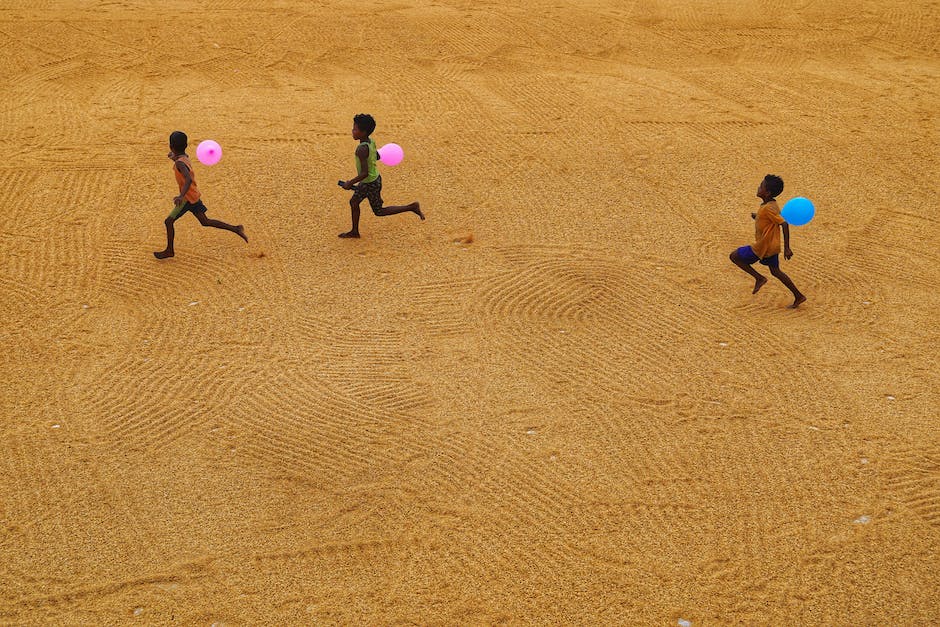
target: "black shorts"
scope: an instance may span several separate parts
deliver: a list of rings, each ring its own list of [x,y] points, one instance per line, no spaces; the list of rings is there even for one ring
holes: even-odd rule
[[[185,202],[179,207],[175,207],[168,216],[171,218],[177,219],[189,211],[195,214],[198,213],[204,213],[208,210],[200,199],[194,203]]]
[[[746,246],[738,247],[737,252],[744,262],[750,265],[759,261],[760,264],[771,267],[779,267],[779,253],[763,258],[759,258],[754,252],[751,246]]]
[[[383,201],[381,196],[382,182],[381,176],[378,176],[374,181],[367,183],[364,182],[357,185],[357,187],[350,201],[357,204],[364,199],[368,199],[371,208],[374,214],[383,207]]]

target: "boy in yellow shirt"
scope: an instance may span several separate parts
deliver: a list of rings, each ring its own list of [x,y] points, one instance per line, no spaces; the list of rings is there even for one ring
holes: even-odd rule
[[[360,203],[364,199],[368,199],[375,216],[388,216],[406,212],[413,212],[422,220],[426,220],[418,201],[405,206],[383,206],[384,201],[381,196],[382,186],[382,179],[377,170],[378,152],[374,141],[370,136],[377,125],[372,115],[366,114],[356,114],[353,119],[352,137],[359,142],[355,154],[355,161],[357,169],[357,176],[347,181],[339,181],[340,185],[347,190],[355,190],[350,200],[352,227],[350,231],[340,234],[339,238],[359,238]]]
[[[740,247],[730,254],[730,261],[755,278],[755,284],[752,293],[757,293],[767,281],[766,277],[751,267],[756,262],[769,267],[771,274],[782,282],[794,294],[794,301],[788,308],[795,309],[807,299],[796,287],[792,281],[779,267],[780,231],[782,226],[784,241],[784,258],[789,261],[793,254],[789,246],[789,225],[780,214],[780,209],[775,199],[783,190],[783,180],[776,175],[768,174],[762,181],[756,194],[764,201],[757,212],[751,214],[755,222],[756,241],[752,245]]]

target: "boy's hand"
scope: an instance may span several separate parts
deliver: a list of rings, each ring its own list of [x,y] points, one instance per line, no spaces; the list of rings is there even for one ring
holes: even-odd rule
[[[177,206],[181,204],[184,198],[180,195],[173,198],[174,205],[178,205]]]
[[[756,213],[751,212],[753,213],[750,214],[752,219],[756,220]]]
[[[353,185],[354,184],[349,181],[347,181],[342,185],[343,189],[348,190],[352,189]]]
[[[792,258],[793,254],[792,250],[788,247],[785,247],[784,254],[785,259],[788,260]]]

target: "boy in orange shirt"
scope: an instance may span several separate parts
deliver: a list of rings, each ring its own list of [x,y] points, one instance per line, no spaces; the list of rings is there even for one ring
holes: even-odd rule
[[[188,137],[182,131],[174,131],[169,138],[170,151],[167,156],[174,161],[174,174],[179,187],[179,195],[173,199],[175,206],[165,221],[167,236],[167,246],[165,250],[153,253],[157,259],[165,259],[174,256],[174,239],[175,233],[174,222],[188,211],[193,213],[203,226],[216,228],[232,231],[247,242],[248,240],[242,225],[234,226],[221,221],[207,218],[206,213],[207,209],[201,200],[201,194],[196,184],[194,173],[191,162],[185,152],[188,144]]]
[[[789,246],[789,225],[780,214],[776,198],[783,190],[783,180],[775,175],[768,173],[760,184],[757,194],[763,201],[757,213],[750,214],[755,221],[756,240],[754,244],[740,247],[730,254],[730,261],[755,278],[755,285],[752,293],[757,293],[767,281],[766,277],[752,268],[752,264],[756,262],[769,267],[772,275],[780,280],[794,295],[794,302],[788,307],[794,309],[806,301],[806,297],[798,290],[792,281],[779,267],[780,235],[781,226],[784,237],[784,256],[788,261],[793,254]]]

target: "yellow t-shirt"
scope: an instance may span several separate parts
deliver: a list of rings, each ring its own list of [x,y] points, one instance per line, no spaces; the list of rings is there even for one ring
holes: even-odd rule
[[[755,231],[756,241],[751,247],[755,255],[762,259],[780,253],[781,247],[780,227],[785,221],[780,212],[779,206],[774,199],[761,205],[757,213],[755,221]]]

